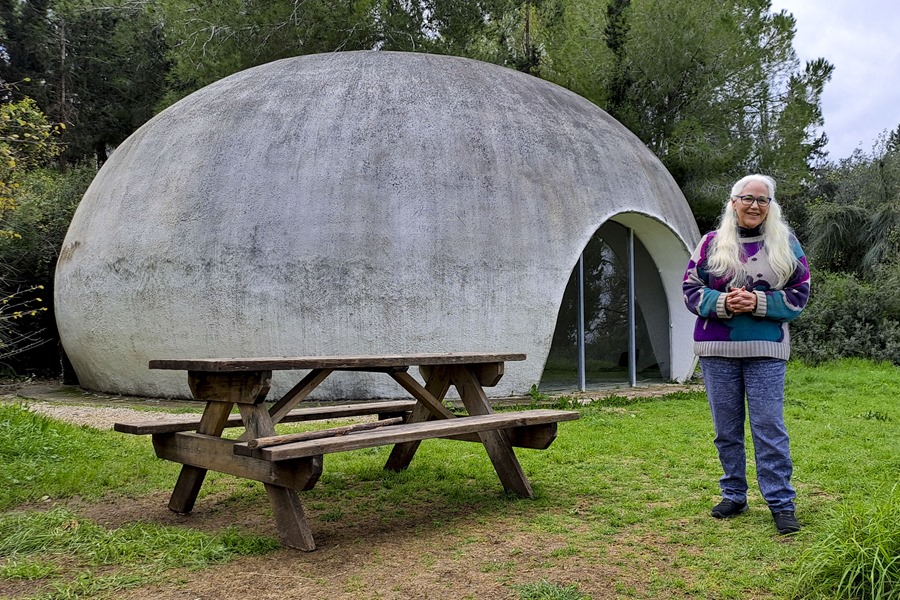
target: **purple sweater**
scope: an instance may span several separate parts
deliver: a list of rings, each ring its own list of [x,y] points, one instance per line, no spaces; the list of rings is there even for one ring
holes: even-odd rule
[[[743,261],[749,267],[745,285],[747,290],[756,292],[758,303],[753,313],[729,313],[724,306],[729,280],[714,276],[707,271],[707,259],[711,242],[717,233],[711,232],[705,235],[691,257],[683,281],[684,302],[688,309],[698,316],[694,331],[694,351],[698,356],[745,357],[766,357],[788,360],[790,352],[788,322],[797,317],[806,305],[810,290],[809,268],[803,250],[795,237],[791,236],[791,246],[799,264],[790,278],[782,288],[775,289],[772,284],[778,279],[769,263],[764,247],[764,235],[741,231],[751,235],[741,238]]]

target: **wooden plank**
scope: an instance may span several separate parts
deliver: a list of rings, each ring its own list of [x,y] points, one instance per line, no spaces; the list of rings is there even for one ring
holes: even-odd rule
[[[334,371],[327,369],[313,369],[299,382],[272,406],[269,411],[274,423],[280,423],[296,404],[303,400],[325,379]]]
[[[513,447],[544,450],[548,448],[557,437],[558,427],[556,422],[544,424],[510,428],[504,430],[508,439]],[[448,436],[446,439],[481,443],[481,439],[478,433]]]
[[[173,512],[185,514],[191,512],[206,474],[206,469],[189,465],[183,465],[168,505]],[[209,402],[206,407],[198,428],[198,432],[217,437],[221,435],[233,404],[228,402]]]
[[[449,365],[522,361],[526,359],[526,355],[519,353],[426,353],[373,356],[268,357],[245,358],[161,359],[149,361],[149,369],[161,369],[218,372],[235,372],[246,371],[323,369],[348,370],[362,368],[381,368],[403,366],[436,365]]]
[[[419,370],[426,382],[425,390],[439,405],[448,392],[450,384],[449,369],[445,366],[420,366]],[[408,442],[397,444],[393,448],[384,468],[387,470],[398,471],[408,468],[422,440],[414,440]],[[407,420],[407,423],[415,423],[427,421],[435,416],[432,410],[422,403],[418,403]]]
[[[509,440],[503,431],[495,430],[480,430],[479,435],[505,490],[527,498],[533,497],[533,490],[516,457]],[[474,373],[463,365],[451,369],[451,378],[469,415],[486,417],[492,416],[492,410],[483,389]]]
[[[281,539],[285,545],[307,551],[312,551],[316,548],[311,529],[305,516],[299,496],[295,490],[265,482],[264,486],[272,508]],[[275,434],[274,423],[268,410],[260,404],[248,405],[238,405],[246,427],[246,431],[253,438],[271,436]]]
[[[484,387],[493,387],[498,384],[505,372],[505,363],[501,362],[495,363],[488,363],[473,365],[471,367],[479,382]]]
[[[354,434],[358,432],[367,431],[382,427],[401,424],[405,420],[401,417],[370,422],[360,423],[335,428],[331,428],[323,430],[302,432],[291,434],[285,434],[263,437],[247,440],[248,448],[259,448],[288,443]]]
[[[233,453],[234,440],[190,432],[153,434],[153,444],[156,454],[160,458],[207,470],[212,470],[244,478],[298,490],[311,489],[322,473],[322,456],[275,463]]]
[[[396,401],[370,402],[330,406],[312,407],[292,410],[278,422],[283,423],[338,419],[342,418],[377,414],[382,415],[398,416],[413,410],[417,403],[415,400],[398,400]],[[139,421],[115,423],[114,428],[117,432],[141,435],[196,430],[200,422],[199,415],[162,415],[158,418]],[[225,427],[242,427],[243,423],[239,415],[229,415]]]
[[[251,404],[262,402],[269,390],[271,383],[271,370],[257,370],[255,371],[234,373],[230,372],[217,372],[189,371],[188,375],[190,388],[195,399],[200,401],[215,402],[225,402],[241,404]]]
[[[250,449],[245,442],[235,444],[234,453],[276,461],[406,442],[445,437],[462,434],[572,420],[578,418],[578,412],[544,409],[532,410],[428,421],[417,423],[406,423],[379,430],[360,433],[348,436],[300,442],[259,449]]]
[[[272,485],[265,485],[266,490],[273,512],[282,542],[287,546],[305,551],[314,551],[316,546],[312,532],[307,520],[298,494],[292,490]]]
[[[284,434],[271,437],[247,441],[249,449],[307,440],[318,439],[356,433],[385,426],[391,426],[403,423],[405,419],[401,417],[318,431],[311,431],[293,434]],[[557,422],[544,424],[510,428],[504,430],[513,447],[544,450],[548,448],[557,437],[558,428]],[[444,439],[482,443],[478,433],[471,433],[452,436],[448,436]]]
[[[408,373],[404,372],[402,373],[390,373],[391,377],[396,381],[409,393],[425,406],[435,417],[442,418],[455,418],[454,414]]]

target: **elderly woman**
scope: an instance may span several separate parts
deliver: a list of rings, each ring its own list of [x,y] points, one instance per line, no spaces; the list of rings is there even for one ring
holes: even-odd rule
[[[771,512],[779,534],[799,532],[800,526],[795,516],[795,491],[791,484],[792,464],[783,412],[786,364],[790,350],[788,323],[799,315],[809,299],[809,271],[803,250],[785,221],[775,197],[775,182],[769,176],[749,175],[736,182],[726,203],[718,229],[705,235],[692,255],[683,282],[685,306],[697,316],[694,334],[694,351],[699,357],[715,430],[715,444],[724,473],[720,481],[722,500],[712,510],[713,518],[731,518],[748,510],[744,433],[745,411],[749,414],[759,489]]]

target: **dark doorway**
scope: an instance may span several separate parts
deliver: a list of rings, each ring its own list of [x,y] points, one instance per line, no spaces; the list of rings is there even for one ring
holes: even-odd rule
[[[604,238],[611,240],[623,240],[628,228],[611,221],[599,228],[583,251],[584,277],[584,306],[585,382],[587,389],[628,384],[628,357],[629,343],[628,320],[628,275],[627,256],[617,243],[617,252]],[[578,389],[578,300],[577,263],[569,279],[560,308],[551,346],[539,388],[543,391],[561,391]],[[636,368],[638,381],[664,381],[664,376],[657,361],[638,296],[635,318]],[[650,256],[642,244],[635,238],[635,255]]]

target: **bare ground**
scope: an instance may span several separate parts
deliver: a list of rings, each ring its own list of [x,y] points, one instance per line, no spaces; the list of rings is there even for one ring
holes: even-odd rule
[[[224,565],[196,571],[169,572],[163,582],[114,594],[125,600],[227,600],[303,598],[308,599],[519,598],[516,586],[546,580],[563,586],[574,585],[597,600],[648,595],[663,599],[688,597],[684,589],[650,589],[650,575],[689,582],[691,575],[672,566],[670,558],[675,551],[664,539],[651,540],[625,534],[614,543],[569,553],[566,537],[523,529],[522,521],[496,514],[487,519],[465,514],[439,514],[444,526],[435,526],[434,507],[420,506],[406,516],[406,525],[350,518],[333,521],[321,519],[315,510],[307,510],[319,549],[310,553],[287,549],[256,557],[241,558]],[[188,517],[167,510],[168,494],[161,492],[141,498],[120,499],[91,504],[75,499],[61,503],[80,516],[111,528],[130,522],[147,521],[164,525],[179,525],[215,533],[230,525],[262,535],[278,537],[264,493],[234,502],[225,498],[205,497]],[[63,403],[28,399],[30,409],[55,418],[107,430],[116,420],[145,419],[149,413],[124,406],[112,406],[94,397],[88,406],[75,400]],[[15,598],[36,593],[26,585],[0,580],[0,597]],[[683,388],[671,385],[607,392],[619,395],[663,395]],[[240,506],[255,501],[257,506]]]

